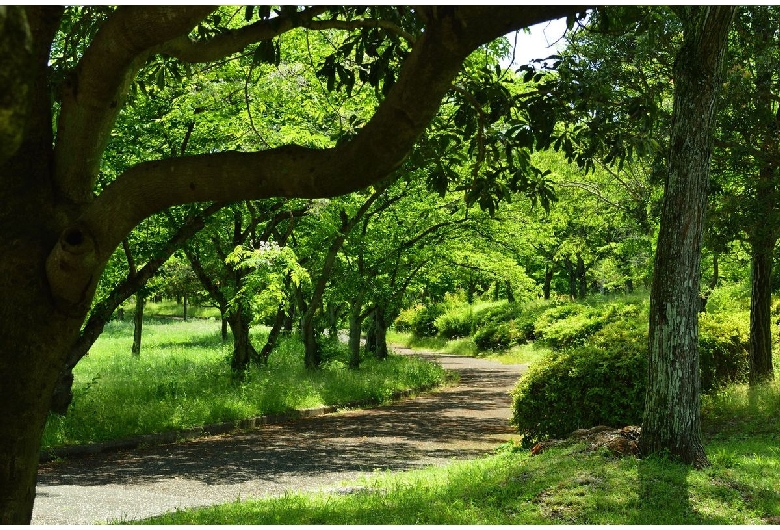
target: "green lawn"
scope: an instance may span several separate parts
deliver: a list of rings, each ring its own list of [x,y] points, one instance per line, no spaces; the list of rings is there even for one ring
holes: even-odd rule
[[[382,363],[367,358],[358,371],[347,368],[347,352],[338,348],[328,352],[328,359],[320,371],[311,372],[304,369],[302,344],[295,338],[284,338],[270,357],[268,367],[252,367],[243,379],[236,381],[230,371],[231,342],[223,343],[220,336],[220,322],[215,319],[197,319],[184,322],[179,319],[151,319],[145,323],[141,357],[131,357],[132,322],[111,321],[89,354],[75,368],[74,400],[67,416],[50,416],[43,438],[43,448],[110,440],[134,435],[175,430],[324,405],[336,405],[359,401],[385,402],[397,391],[442,385],[447,376],[440,367],[415,358],[392,356]],[[257,348],[264,344],[266,331],[259,329],[252,335]]]
[[[274,499],[234,503],[202,509],[177,512],[145,520],[143,524],[565,524],[757,524],[780,521],[780,454],[777,435],[764,435],[749,438],[712,441],[706,446],[714,465],[700,472],[661,458],[615,458],[605,451],[588,452],[583,445],[549,450],[537,456],[513,447],[503,447],[494,456],[414,472],[380,474],[362,483],[363,489],[354,494],[289,495]]]

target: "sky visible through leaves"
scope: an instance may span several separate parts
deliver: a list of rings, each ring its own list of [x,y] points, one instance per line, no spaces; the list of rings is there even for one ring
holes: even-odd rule
[[[555,53],[558,46],[563,46],[562,37],[566,29],[566,19],[563,18],[538,24],[530,27],[531,33],[518,32],[517,37],[514,61],[511,65],[515,67],[525,64],[532,60],[545,58]],[[511,33],[506,36],[513,46],[515,42],[515,33]],[[510,66],[511,57],[502,61],[502,67]]]

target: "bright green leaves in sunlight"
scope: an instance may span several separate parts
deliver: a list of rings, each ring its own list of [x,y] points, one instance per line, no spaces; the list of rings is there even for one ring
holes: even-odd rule
[[[279,305],[287,299],[289,288],[285,282],[291,282],[297,289],[311,282],[308,271],[300,265],[294,250],[288,246],[279,246],[275,241],[262,241],[257,243],[257,248],[248,248],[239,245],[228,255],[225,261],[228,266],[235,270],[248,271],[240,288],[229,303],[233,306],[239,299],[250,304],[256,317],[266,316],[275,312]]]

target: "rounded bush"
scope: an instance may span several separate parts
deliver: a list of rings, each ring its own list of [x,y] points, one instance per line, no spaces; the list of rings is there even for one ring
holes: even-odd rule
[[[440,304],[433,304],[433,305],[421,307],[412,317],[411,322],[411,330],[414,335],[418,337],[433,337],[437,335],[438,331],[436,324],[436,319],[446,312],[444,306]]]
[[[523,435],[523,444],[530,446],[545,438],[565,437],[577,429],[599,425],[622,426],[641,423],[645,390],[646,356],[642,348],[634,347],[630,344],[617,344],[607,349],[584,346],[552,354],[547,358],[538,362],[521,378],[513,392],[513,412],[512,423]]]
[[[730,383],[740,383],[747,382],[749,373],[749,312],[744,312],[734,313],[704,314],[700,315],[699,344],[699,350],[701,374],[701,387],[703,392],[714,390]]]

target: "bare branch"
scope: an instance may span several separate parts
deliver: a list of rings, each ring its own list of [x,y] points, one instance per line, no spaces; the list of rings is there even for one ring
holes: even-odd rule
[[[336,29],[347,30],[347,31],[362,28],[380,28],[391,32],[399,36],[412,46],[414,45],[416,38],[397,25],[385,20],[375,19],[352,20],[348,21],[333,19],[329,20],[324,20],[312,21],[304,25],[304,27],[314,30]]]
[[[272,39],[297,27],[304,27],[314,18],[328,11],[329,7],[325,6],[314,6],[293,15],[282,15],[271,19],[259,21],[241,28],[224,32],[211,39],[202,41],[194,41],[184,34],[160,47],[157,51],[171,56],[183,62],[192,63],[198,63],[216,61],[243,50],[251,44],[266,40]]]

